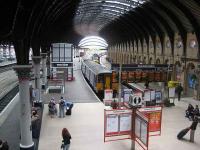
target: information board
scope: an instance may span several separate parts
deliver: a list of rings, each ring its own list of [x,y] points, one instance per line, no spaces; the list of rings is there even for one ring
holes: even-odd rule
[[[147,145],[148,131],[148,129],[147,122],[143,121],[141,123],[141,134],[140,138],[143,143],[143,144]]]
[[[112,100],[113,98],[113,90],[109,89],[105,89],[107,90],[104,90],[104,100]]]
[[[156,91],[155,93],[155,97],[156,103],[162,103],[162,95],[161,91]]]
[[[162,114],[162,107],[160,106],[154,106],[152,107],[147,107],[141,108],[137,111],[141,112],[147,116],[149,120],[149,129],[150,135],[159,135],[161,134],[161,130]],[[156,133],[153,133],[154,132]]]
[[[150,93],[151,97],[151,101],[155,100],[155,90],[151,90],[151,95]]]
[[[128,103],[129,102],[129,98],[132,93],[132,89],[124,89],[123,91],[124,95],[123,93],[124,98],[124,102]]]
[[[120,132],[129,132],[131,130],[131,126],[132,114],[121,114],[120,117]]]
[[[135,138],[134,140],[145,150],[149,149],[148,148],[148,143],[149,139],[148,141],[149,136],[148,131],[149,131],[148,128],[149,121],[147,117],[148,116],[146,116],[142,113],[138,111],[136,111],[135,122]]]
[[[118,133],[119,129],[119,125],[118,121],[119,123],[118,118],[119,118],[118,115],[114,114],[109,114],[111,115],[107,115],[107,123],[106,128],[107,134],[111,134],[109,133],[113,134]]]
[[[150,101],[151,99],[151,91],[149,90],[145,90],[143,99],[145,100],[143,101]]]
[[[175,96],[175,87],[171,87],[170,89],[169,87],[169,97],[170,97],[174,98]]]
[[[130,109],[110,109],[108,110],[104,110],[104,121],[105,119],[104,128],[104,142],[112,141],[114,140],[129,139],[131,138],[132,122],[132,110]]]

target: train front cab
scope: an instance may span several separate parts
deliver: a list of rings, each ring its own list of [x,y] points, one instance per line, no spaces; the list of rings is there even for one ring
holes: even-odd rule
[[[112,85],[111,78],[111,76],[112,78],[111,73],[101,73],[99,74],[98,74],[97,78],[96,82],[97,81],[96,85],[97,93],[101,100],[102,99],[104,98],[104,90],[107,89],[112,89]]]

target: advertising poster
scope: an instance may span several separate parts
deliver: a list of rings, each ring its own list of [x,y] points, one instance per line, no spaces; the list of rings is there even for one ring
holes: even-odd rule
[[[147,135],[148,137],[147,132],[147,123],[143,121],[141,123],[141,140],[143,143],[143,144],[147,145]]]
[[[160,131],[161,129],[161,112],[151,112],[149,115],[149,131],[152,132]]]
[[[151,91],[147,90],[149,91],[145,91],[144,94],[144,101],[150,101],[151,99]]]
[[[193,80],[192,76],[194,75],[192,74],[188,74],[188,82],[189,88],[190,88],[194,89],[195,81],[196,80]]]
[[[108,90],[104,90],[104,100],[112,100],[113,98],[113,90],[107,89]]]
[[[161,91],[156,91],[155,93],[155,97],[156,103],[161,103],[162,101],[162,95]]]
[[[155,91],[153,90],[151,90],[151,100],[155,100]]]
[[[107,117],[106,132],[106,133],[110,134],[115,133],[119,131],[119,125],[118,121],[119,123],[118,116],[119,115],[111,114],[113,115],[108,115]]]
[[[120,132],[127,132],[125,131],[130,132],[131,130],[132,115],[130,114],[121,114],[120,117]]]
[[[132,93],[132,89],[124,89],[123,94],[124,98],[124,102],[128,103],[129,101],[129,97]]]
[[[140,127],[141,119],[138,117],[136,117],[135,120],[135,134],[139,139],[140,137]]]
[[[175,97],[175,87],[171,87],[170,89],[169,87],[169,97]]]

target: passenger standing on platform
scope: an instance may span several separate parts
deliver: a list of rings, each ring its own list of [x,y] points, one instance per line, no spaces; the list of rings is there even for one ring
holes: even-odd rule
[[[51,98],[51,99],[48,105],[49,109],[49,113],[51,117],[51,118],[57,113],[56,104],[54,98]]]
[[[176,92],[178,96],[178,101],[180,101],[182,90],[183,92],[183,88],[180,83],[176,88]]]
[[[191,131],[190,129],[190,142],[194,142],[194,139],[195,131],[197,127],[198,121],[198,117],[196,116],[194,116],[194,118],[193,122],[190,127]]]
[[[194,115],[199,116],[200,114],[199,108],[198,105],[196,105],[194,111]]]
[[[70,144],[71,135],[70,134],[68,130],[66,129],[68,128],[63,128],[62,133],[62,139],[63,137],[61,148],[64,150],[69,150]]]
[[[9,150],[9,147],[7,141],[4,141],[4,143],[1,139],[0,141],[0,150]]]
[[[62,96],[59,102],[59,116],[60,118],[64,118],[65,116],[65,110],[64,112],[65,108],[64,110],[65,106],[65,102],[63,98]]]

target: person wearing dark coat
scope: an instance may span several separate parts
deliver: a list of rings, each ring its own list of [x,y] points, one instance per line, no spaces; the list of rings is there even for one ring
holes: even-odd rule
[[[194,115],[193,112],[194,114],[194,107],[190,104],[189,104],[187,109],[186,112],[186,116],[187,118],[191,118],[192,119]]]
[[[70,143],[71,137],[71,135],[67,129],[68,128],[63,128],[62,133],[62,139],[63,137],[61,148],[64,150],[69,150],[70,145],[71,141]]]
[[[183,92],[183,88],[180,83],[176,88],[175,90],[177,94],[178,98],[178,101],[180,101],[182,90]]]
[[[199,110],[199,109],[198,105],[196,105],[193,113],[195,114],[193,115],[199,116],[200,115]]]
[[[195,115],[192,123],[190,127],[191,131],[190,129],[190,142],[194,142],[194,138],[196,127],[197,129],[198,121],[198,117],[196,116]]]
[[[4,141],[4,143],[1,139],[0,141],[0,150],[9,150],[9,147],[7,141]]]

